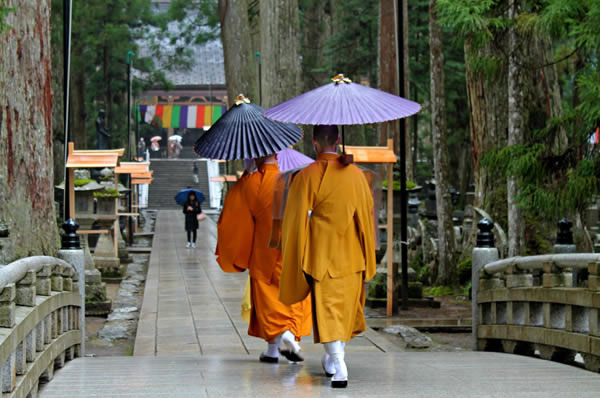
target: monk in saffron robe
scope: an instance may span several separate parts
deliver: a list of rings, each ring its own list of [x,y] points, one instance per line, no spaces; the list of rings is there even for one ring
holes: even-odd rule
[[[257,170],[244,176],[228,191],[218,223],[217,261],[225,272],[242,272],[249,268],[250,278],[251,310],[248,334],[263,339],[268,343],[267,350],[260,355],[260,362],[277,363],[280,353],[293,362],[298,362],[303,360],[298,341],[301,337],[310,335],[311,327],[311,310],[309,297],[292,305],[285,305],[278,300],[281,266],[281,251],[268,247],[272,221],[272,206],[275,183],[279,173],[275,154],[267,157],[256,159]],[[280,350],[280,343],[284,344],[287,349]]]
[[[335,152],[340,140],[336,126],[314,126],[313,145],[318,155],[317,161],[300,171],[294,178],[290,187],[283,219],[282,234],[283,265],[280,284],[280,301],[289,305],[303,300],[312,292],[313,335],[315,343],[323,343],[326,351],[322,359],[322,365],[326,374],[331,377],[331,387],[343,388],[347,386],[348,374],[344,359],[344,345],[352,338],[367,329],[363,311],[365,296],[364,282],[370,280],[376,272],[374,227],[372,194],[363,172],[353,164],[344,166]]]

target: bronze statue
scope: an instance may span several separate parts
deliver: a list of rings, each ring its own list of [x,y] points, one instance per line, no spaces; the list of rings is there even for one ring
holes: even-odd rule
[[[96,132],[97,136],[96,149],[110,149],[110,135],[105,127],[105,113],[104,109],[100,109],[99,112],[98,117],[95,122],[96,126]]]

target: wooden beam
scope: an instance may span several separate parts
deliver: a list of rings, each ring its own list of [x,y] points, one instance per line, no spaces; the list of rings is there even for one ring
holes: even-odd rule
[[[69,185],[67,193],[69,196],[69,208],[70,214],[73,219],[75,219],[75,201],[74,180],[74,169],[70,168],[68,168],[69,178]],[[73,143],[69,143],[70,145]]]
[[[99,229],[95,230],[78,230],[76,233],[80,235],[93,234],[106,234],[110,232],[108,229]]]
[[[387,304],[386,313],[389,318],[398,312],[398,293],[396,288],[397,270],[397,266],[394,262],[393,222],[393,164],[389,162],[387,169],[388,178],[387,201]],[[393,149],[393,139],[388,139],[388,148]]]

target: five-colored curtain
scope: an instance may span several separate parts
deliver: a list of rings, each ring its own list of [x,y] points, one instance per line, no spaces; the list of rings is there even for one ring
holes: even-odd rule
[[[161,119],[163,128],[199,128],[208,127],[215,123],[226,111],[226,105],[139,105],[137,111],[138,122],[150,123],[157,117]]]

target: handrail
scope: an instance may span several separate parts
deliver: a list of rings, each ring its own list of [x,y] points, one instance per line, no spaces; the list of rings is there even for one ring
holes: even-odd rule
[[[588,253],[570,253],[566,254],[555,254],[528,256],[518,256],[500,260],[487,264],[482,269],[486,275],[492,275],[497,273],[506,271],[509,267],[514,266],[523,270],[527,270],[542,269],[544,264],[551,263],[560,268],[586,269],[590,263],[600,262],[600,254]]]
[[[84,348],[85,329],[84,318],[85,277],[83,267],[83,252],[72,250],[64,254],[66,260],[73,260],[72,264],[59,258],[48,256],[35,256],[25,258],[0,266],[0,325],[2,329],[0,336],[0,364],[2,364],[2,374],[0,380],[0,395],[8,394],[15,397],[37,396],[39,381],[51,381],[55,368],[61,368],[66,361],[82,355]]]
[[[39,272],[45,265],[49,265],[53,266],[58,265],[71,268],[75,272],[77,271],[72,265],[61,259],[49,256],[33,256],[17,260],[4,266],[0,266],[0,290],[4,289],[9,283],[15,283],[24,278],[28,271],[32,271]]]

